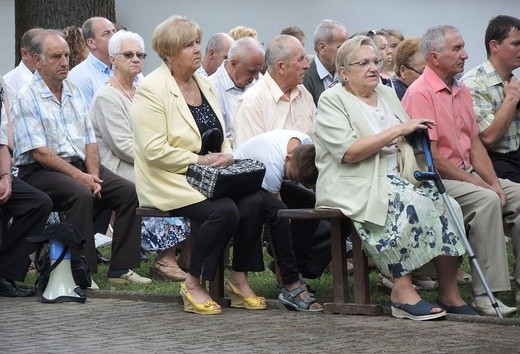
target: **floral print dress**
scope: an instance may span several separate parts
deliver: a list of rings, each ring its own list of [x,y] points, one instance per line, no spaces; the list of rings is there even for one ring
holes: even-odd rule
[[[380,270],[385,276],[400,277],[408,274],[412,271],[419,268],[437,256],[460,256],[466,252],[456,225],[436,187],[432,183],[424,182],[417,188],[399,175],[388,175],[388,191],[389,207],[385,225],[381,226],[368,222],[363,223],[355,221],[354,226],[363,242],[363,247],[370,255]],[[458,218],[462,220],[462,212],[458,203],[449,197]]]

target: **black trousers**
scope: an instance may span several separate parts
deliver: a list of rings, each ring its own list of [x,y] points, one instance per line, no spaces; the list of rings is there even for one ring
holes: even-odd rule
[[[314,242],[314,234],[318,224],[318,220],[292,220],[290,225],[291,227],[291,234],[294,254],[296,258],[298,271],[302,274],[306,274],[307,270],[307,266],[311,257],[312,249]],[[280,196],[288,209],[301,208],[314,208],[316,203],[316,197],[314,192],[292,182],[286,180],[281,183]]]
[[[29,236],[41,235],[48,217],[52,209],[52,200],[44,193],[32,187],[15,176],[12,182],[12,194],[6,203],[1,206],[2,216],[2,238],[0,248],[0,277],[18,281],[24,281],[30,264],[29,255],[36,250],[36,245],[26,241],[25,238]],[[12,223],[8,228],[8,223],[11,218],[13,219]]]
[[[189,272],[192,276],[206,280],[213,280],[216,274],[218,263],[224,248],[233,237],[233,252],[232,269],[237,272],[260,271],[264,268],[252,267],[250,263],[250,259],[254,249],[260,245],[260,240],[263,224],[262,201],[257,192],[238,199],[224,198],[212,200],[208,199],[201,202],[184,207],[175,210],[178,215],[186,217],[200,224],[197,236],[191,243],[191,257]]]
[[[273,194],[263,189],[258,192],[262,198],[265,217],[265,221],[270,231],[272,242],[271,246],[275,253],[282,277],[283,283],[288,284],[295,282],[300,278],[295,255],[293,249],[293,243],[291,237],[290,223],[288,219],[279,219],[277,215],[278,210],[287,209],[287,206]],[[262,257],[261,250],[259,254],[255,251],[255,258]]]
[[[520,152],[518,151],[506,154],[488,151],[490,157],[496,172],[496,173],[499,178],[508,179],[516,183],[520,183]]]
[[[97,211],[106,209],[115,211],[114,233],[112,240],[112,250],[110,266],[110,270],[120,270],[136,268],[140,265],[140,248],[141,244],[140,223],[135,214],[138,203],[135,187],[133,183],[115,174],[101,165],[99,177],[103,180],[101,194],[101,199],[95,199],[90,189],[71,177],[63,173],[46,169],[37,163],[20,167],[19,176],[29,184],[47,194],[52,200],[54,204],[53,210],[66,212],[66,221],[75,225],[87,241],[85,250],[79,251],[73,251],[74,255],[84,254],[93,273],[97,273],[97,262],[94,237],[94,217],[102,214]],[[72,164],[84,172],[85,167],[81,161]]]

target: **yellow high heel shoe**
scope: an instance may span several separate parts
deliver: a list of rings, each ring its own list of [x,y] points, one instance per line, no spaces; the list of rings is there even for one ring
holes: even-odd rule
[[[243,308],[251,310],[265,310],[267,307],[264,297],[257,296],[251,297],[246,297],[241,293],[239,289],[234,286],[230,281],[227,281],[225,285],[226,289],[228,290],[231,301],[231,307],[238,308]]]
[[[221,308],[218,308],[218,304],[213,300],[202,303],[196,303],[195,301],[189,292],[186,286],[185,281],[181,285],[180,295],[182,296],[184,305],[184,311],[187,312],[199,314],[204,315],[210,315],[221,314],[222,311]]]

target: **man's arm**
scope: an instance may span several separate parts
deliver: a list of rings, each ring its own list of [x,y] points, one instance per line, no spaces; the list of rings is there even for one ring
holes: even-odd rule
[[[484,130],[480,134],[483,145],[487,148],[491,148],[496,142],[502,138],[508,129],[515,115],[520,98],[520,82],[516,77],[512,77],[509,82],[504,82],[504,100],[496,112],[494,112],[494,118],[490,125]],[[483,114],[478,108],[478,104],[486,99],[482,95],[470,88],[475,106],[475,112],[477,116]]]
[[[99,178],[100,176],[100,158],[97,143],[86,144],[86,151],[85,166],[88,174],[90,174]]]
[[[500,185],[486,150],[482,144],[478,136],[477,135],[472,138],[472,146],[470,154],[470,160],[472,161],[472,165],[477,175],[468,172],[460,168],[441,154],[439,153],[436,141],[431,141],[431,149],[436,169],[442,178],[461,181],[474,184],[475,185],[495,191],[499,196],[504,204],[505,200],[505,195]]]
[[[63,173],[77,180],[91,190],[96,197],[98,197],[101,190],[100,182],[101,184],[103,182],[98,178],[99,170],[97,175],[93,175],[89,173],[85,173],[59,157],[50,149],[47,147],[41,147],[30,151],[31,157],[45,168]],[[99,163],[99,156],[98,161]]]
[[[0,145],[0,204],[4,204],[10,197],[12,192],[11,185],[12,181],[11,168],[11,157],[8,149],[6,145]]]

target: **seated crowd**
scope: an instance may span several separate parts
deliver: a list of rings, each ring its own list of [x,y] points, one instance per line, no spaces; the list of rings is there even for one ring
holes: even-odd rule
[[[108,281],[117,284],[150,283],[152,278],[182,282],[180,291],[186,312],[208,315],[222,313],[221,306],[207,293],[206,282],[215,279],[223,249],[232,242],[231,270],[225,285],[233,307],[255,310],[266,309],[266,300],[249,285],[248,273],[264,271],[262,239],[265,224],[280,275],[278,300],[288,308],[299,311],[320,312],[324,309],[305,279],[320,277],[330,260],[330,242],[327,237],[330,226],[325,222],[279,219],[276,212],[289,208],[335,208],[351,219],[365,250],[381,273],[380,283],[389,288],[393,317],[427,321],[451,313],[466,315],[497,315],[473,263],[470,276],[459,267],[466,251],[463,240],[467,236],[492,293],[511,291],[505,232],[511,237],[515,257],[520,254],[520,107],[520,81],[512,74],[520,65],[514,51],[520,39],[520,19],[500,15],[489,20],[485,35],[486,61],[462,76],[467,55],[459,29],[447,25],[428,28],[422,37],[405,38],[398,30],[361,31],[350,37],[344,24],[324,19],[314,30],[312,61],[305,48],[305,35],[297,26],[286,27],[263,47],[255,29],[243,26],[213,35],[201,53],[202,27],[186,17],[175,15],[161,22],[152,33],[151,46],[163,63],[144,77],[142,73],[146,55],[144,39],[137,33],[119,29],[105,17],[91,17],[79,28],[72,26],[64,30],[33,28],[21,38],[21,63],[0,80],[0,201],[3,231],[0,237],[0,296],[32,296],[35,290],[17,285],[26,278],[35,246],[24,239],[42,233],[51,212],[59,212],[86,238],[86,248],[73,253],[85,256],[90,269],[95,275],[100,256],[95,247],[95,234],[113,229]],[[239,197],[208,198],[187,182],[186,172],[190,163],[224,168],[245,157],[263,162],[267,170],[259,191]],[[433,158],[453,208],[450,213],[433,182],[419,182],[405,174],[406,166],[417,165],[416,157],[405,137],[419,130],[428,130]],[[137,206],[175,212],[175,218],[136,217]],[[135,272],[146,252],[156,253],[147,276]],[[471,306],[460,296],[458,284],[470,280],[473,296]],[[439,290],[435,305],[421,298],[420,288]],[[209,150],[204,147],[206,135],[216,132],[220,136]],[[496,300],[502,313],[509,316],[518,309]],[[182,245],[196,224],[198,234],[183,251]],[[514,281],[520,286],[520,262],[514,261]]]

